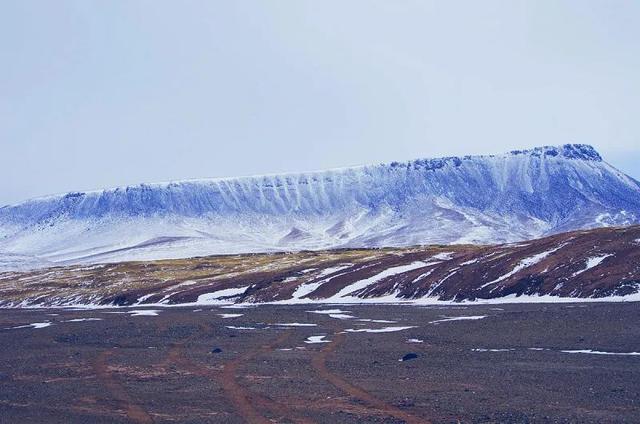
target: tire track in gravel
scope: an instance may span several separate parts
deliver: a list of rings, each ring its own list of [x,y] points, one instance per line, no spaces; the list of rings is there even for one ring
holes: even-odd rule
[[[95,373],[99,381],[105,386],[112,396],[121,406],[129,420],[136,423],[144,424],[153,423],[153,420],[145,409],[135,403],[122,384],[117,381],[117,380],[109,370],[107,360],[114,353],[111,351],[103,351],[95,358],[92,365]]]
[[[167,357],[166,363],[173,363],[193,374],[212,379],[219,382],[227,398],[234,406],[234,410],[247,422],[251,424],[272,424],[272,422],[259,412],[256,406],[263,410],[268,410],[274,414],[291,420],[296,423],[305,424],[310,424],[314,422],[299,415],[291,409],[288,405],[251,391],[240,384],[238,380],[238,375],[240,368],[259,355],[270,352],[277,346],[285,342],[291,336],[291,331],[287,331],[268,344],[257,347],[223,364],[223,370],[214,370],[203,364],[199,364],[187,358],[184,353],[184,346],[197,335],[191,336],[180,342],[172,344]]]
[[[350,396],[359,399],[374,408],[388,415],[403,421],[409,424],[426,424],[431,421],[414,416],[376,397],[369,392],[349,382],[342,377],[328,369],[326,365],[327,358],[336,350],[339,345],[343,343],[346,337],[344,333],[337,331],[334,335],[333,340],[322,349],[312,358],[311,363],[313,367],[321,377],[329,382]]]
[[[286,331],[274,341],[270,343],[251,350],[240,356],[224,364],[224,366],[221,377],[221,383],[226,394],[229,399],[239,410],[249,412],[245,417],[249,423],[270,423],[271,421],[260,415],[254,407],[254,403],[255,395],[252,399],[252,394],[238,382],[238,369],[258,355],[272,351],[274,347],[283,343],[290,337],[292,331]],[[267,403],[262,405],[273,412],[287,416],[292,415],[290,410],[282,404],[278,404],[262,396],[258,396],[263,403],[266,399]]]

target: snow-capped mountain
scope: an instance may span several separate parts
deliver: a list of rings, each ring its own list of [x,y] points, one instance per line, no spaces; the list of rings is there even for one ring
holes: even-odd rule
[[[214,254],[350,247],[372,247],[443,243],[494,243],[518,241],[574,229],[640,223],[640,184],[605,162],[591,146],[574,144],[557,147],[542,147],[497,155],[454,157],[375,165],[308,173],[148,184],[105,190],[44,197],[0,208],[0,267],[33,267],[56,263],[77,263],[185,257]]]

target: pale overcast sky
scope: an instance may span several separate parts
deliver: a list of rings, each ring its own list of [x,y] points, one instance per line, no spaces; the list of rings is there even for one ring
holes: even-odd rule
[[[593,144],[608,161],[636,178],[640,178],[640,1],[446,1],[157,1],[49,1],[7,0],[0,2],[0,182],[0,205],[51,193],[177,179],[298,171],[446,155],[496,153],[518,148],[574,142]]]

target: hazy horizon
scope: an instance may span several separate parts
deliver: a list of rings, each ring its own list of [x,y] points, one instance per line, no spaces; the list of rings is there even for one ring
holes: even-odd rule
[[[640,122],[636,116],[640,94],[639,3],[503,1],[297,2],[194,2],[184,3],[135,1],[89,2],[65,0],[53,3],[7,2],[0,4],[0,178],[6,183],[0,191],[0,206],[44,195],[165,181],[300,172],[432,157],[493,154],[538,146],[580,143],[593,145],[607,162],[636,179],[640,179]]]

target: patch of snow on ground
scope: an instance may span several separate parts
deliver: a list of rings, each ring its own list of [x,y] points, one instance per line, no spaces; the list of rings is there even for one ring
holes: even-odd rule
[[[407,339],[407,343],[423,343],[423,340],[414,338],[409,338],[411,339]]]
[[[134,311],[129,311],[130,316],[134,317],[141,316],[157,316],[160,311],[158,310],[132,310]]]
[[[446,276],[436,283],[432,285],[426,295],[426,297],[431,297],[431,296],[447,279],[456,274],[456,273],[459,268],[457,267],[451,270]]]
[[[351,311],[345,311],[338,309],[327,309],[329,310],[325,310],[305,311],[307,312],[319,314],[327,314],[331,315],[332,314],[336,314],[351,313]]]
[[[340,299],[356,291],[367,287],[385,278],[410,271],[415,269],[424,267],[426,263],[422,261],[418,261],[407,265],[398,266],[389,268],[371,277],[361,280],[343,288],[330,299]]]
[[[101,318],[77,318],[75,319],[65,320],[61,322],[76,322],[91,321],[95,321],[104,320]]]
[[[376,319],[358,319],[358,321],[364,322],[383,323],[397,323],[397,321],[386,320]]]
[[[431,259],[442,260],[449,260],[452,258],[453,254],[453,252],[441,252],[443,253],[439,253],[431,257]]]
[[[214,304],[224,302],[229,302],[229,298],[236,297],[242,295],[249,287],[248,285],[244,287],[224,289],[209,293],[206,293],[199,296],[195,304]]]
[[[302,284],[296,288],[292,295],[291,299],[287,300],[286,303],[306,303],[311,300],[305,299],[301,299],[314,291],[322,285],[338,276],[337,275],[324,279],[323,278],[331,274],[334,274],[345,269],[350,268],[354,264],[343,264],[338,266],[327,268],[321,271],[315,278],[322,280],[310,283]]]
[[[459,303],[468,304],[512,304],[535,303],[588,303],[611,302],[636,302],[640,301],[640,293],[634,293],[623,296],[611,296],[595,298],[561,297],[562,296],[544,295],[524,295],[518,296],[515,294],[489,299],[481,299],[479,298],[473,301],[464,301]]]
[[[218,314],[221,318],[226,319],[231,318],[235,318],[243,316],[245,314]]]
[[[296,327],[313,327],[317,326],[317,324],[311,323],[300,323],[295,322],[291,323],[279,323],[271,324],[277,326]]]
[[[353,315],[345,314],[329,314],[329,317],[337,319],[350,319],[355,318]]]
[[[433,273],[434,271],[434,269],[432,269],[428,271],[423,273],[414,279],[412,282],[413,283],[417,282],[427,277]]]
[[[507,352],[516,350],[514,349],[491,349],[478,348],[474,349],[470,349],[473,351],[476,352]]]
[[[243,309],[255,307],[259,306],[259,304],[252,304],[244,303],[242,304],[236,304],[226,305],[220,306],[220,308],[225,309]]]
[[[30,328],[38,329],[48,327],[52,325],[52,323],[48,322],[35,322],[37,323],[33,323],[25,325],[7,328],[10,329]]]
[[[244,330],[253,330],[257,329],[255,327],[251,327],[235,326],[224,326],[229,329]]]
[[[414,326],[396,326],[394,327],[387,327],[376,329],[365,329],[367,328],[359,329],[345,329],[345,332],[360,333],[358,332],[375,333],[383,333],[400,331],[409,329],[413,328],[417,328]]]
[[[302,284],[296,288],[296,289],[292,294],[292,299],[299,299],[313,292],[314,291],[324,283],[324,281],[319,282],[303,284]]]
[[[640,356],[640,352],[610,352],[593,350],[589,349],[585,349],[587,350],[561,350],[562,353],[576,353],[587,354],[608,355],[632,356]]]
[[[533,265],[541,261],[553,253],[561,249],[566,244],[561,244],[561,245],[553,249],[543,252],[537,254],[527,258],[521,260],[513,269],[513,270],[490,282],[484,284],[479,288],[481,289],[494,284],[501,282],[514,275],[520,271]]]
[[[149,293],[151,294],[144,295],[137,299],[136,304],[140,304],[149,298],[155,295],[157,293]]]
[[[445,317],[442,319],[428,322],[431,324],[453,321],[468,320],[477,320],[482,319],[488,317],[485,315],[481,315],[483,316],[469,316],[449,317]]]
[[[318,336],[310,336],[303,342],[308,344],[323,343],[330,343],[330,341],[329,340],[325,340],[323,339],[327,336],[322,335]]]
[[[334,273],[335,273],[348,268],[352,266],[354,264],[343,264],[341,265],[327,268],[321,271],[316,277],[317,278],[322,278]]]
[[[586,260],[586,265],[584,266],[586,267],[581,270],[574,273],[571,277],[574,277],[583,273],[590,269],[595,267],[597,266],[607,258],[611,256],[615,256],[612,254],[605,254],[599,256],[591,257]]]

